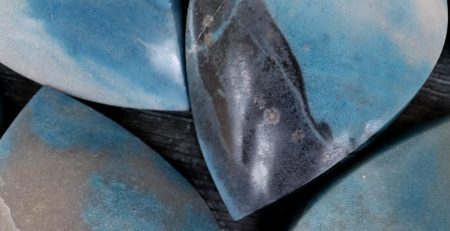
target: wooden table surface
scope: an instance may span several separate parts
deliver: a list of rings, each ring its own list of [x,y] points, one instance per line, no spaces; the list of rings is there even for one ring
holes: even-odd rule
[[[214,214],[222,230],[284,230],[297,218],[314,195],[325,187],[339,175],[344,173],[353,167],[361,163],[371,155],[369,154],[383,145],[391,143],[408,132],[431,122],[450,115],[450,49],[447,41],[445,48],[437,66],[424,86],[400,116],[385,131],[381,133],[373,143],[359,153],[353,155],[331,170],[308,185],[253,215],[239,221],[233,221],[228,214],[209,173],[198,145],[192,117],[190,112],[177,113],[127,109],[108,106],[83,101],[123,126],[158,152],[186,177],[199,192]],[[19,112],[38,89],[40,85],[23,77],[0,64],[0,96],[3,113],[3,123],[0,128],[1,135]]]

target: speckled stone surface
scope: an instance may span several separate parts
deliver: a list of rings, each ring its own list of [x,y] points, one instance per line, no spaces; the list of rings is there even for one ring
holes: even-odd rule
[[[189,183],[156,153],[127,131],[94,110],[61,93],[49,88],[43,88],[33,98],[15,120],[0,141],[0,228],[10,227],[14,230],[146,230],[218,230],[217,225],[207,206]]]
[[[429,75],[438,59],[445,40],[447,25],[447,3],[443,0],[422,1],[338,0],[334,1],[318,0],[295,1],[287,0],[246,0],[230,1],[214,0],[208,1],[192,0],[188,14],[186,51],[188,80],[192,109],[201,147],[216,184],[232,216],[238,219],[272,202],[304,185],[330,168],[349,154],[365,145],[371,138],[392,121],[418,91]]]
[[[372,158],[353,169],[320,195],[302,215],[294,230],[427,230],[447,230],[450,226],[450,166],[450,119],[429,129],[418,133],[413,136],[403,140],[395,146],[387,148],[375,154]]]
[[[111,105],[143,109],[168,110],[188,110],[189,106],[184,77],[184,54],[183,49],[184,21],[180,0],[124,1],[81,1],[69,0],[63,1],[41,0],[0,0],[0,62],[27,77],[44,85],[48,85],[81,98]]]

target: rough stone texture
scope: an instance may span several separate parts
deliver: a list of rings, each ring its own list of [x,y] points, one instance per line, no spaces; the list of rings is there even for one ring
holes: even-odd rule
[[[17,117],[0,140],[0,198],[5,203],[0,209],[4,212],[8,211],[11,218],[4,220],[0,220],[0,224],[12,221],[19,230],[147,230],[219,230],[214,217],[195,189],[171,166],[145,144],[116,123],[87,106],[56,90],[45,87],[38,91]]]

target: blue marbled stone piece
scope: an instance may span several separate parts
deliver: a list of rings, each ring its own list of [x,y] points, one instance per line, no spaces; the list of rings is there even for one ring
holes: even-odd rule
[[[48,0],[0,0],[0,62],[27,77],[44,85],[48,85],[81,98],[111,105],[143,109],[170,110],[188,110],[189,106],[184,75],[184,30],[180,0],[161,0],[111,1],[105,0],[80,2],[75,0],[58,1]]]
[[[371,159],[352,170],[320,195],[301,216],[294,230],[448,230],[450,223],[450,119],[425,131],[418,133],[394,146],[378,152]]]
[[[51,88],[43,88],[33,98],[16,119],[0,141],[0,230],[5,230],[4,226],[22,230],[202,230],[218,230],[217,224],[205,203],[191,185],[173,168],[156,153],[135,137],[117,124],[77,101]]]
[[[192,0],[188,11],[186,55],[191,105],[202,150],[216,184],[232,216],[238,219],[272,202],[304,185],[330,168],[349,154],[363,146],[398,114],[418,91],[429,75],[438,59],[445,40],[447,28],[447,3],[443,0],[400,0],[395,2],[386,0],[300,0],[259,0],[213,1]]]

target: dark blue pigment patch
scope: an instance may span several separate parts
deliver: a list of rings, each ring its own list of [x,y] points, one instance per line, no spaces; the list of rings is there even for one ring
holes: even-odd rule
[[[154,197],[149,193],[140,192],[124,183],[116,181],[108,182],[98,175],[94,175],[89,178],[89,183],[92,193],[90,202],[83,213],[83,217],[86,222],[94,231],[119,230],[134,230],[138,231],[151,230],[162,230],[161,217],[166,213],[168,208],[165,208],[158,199]]]

